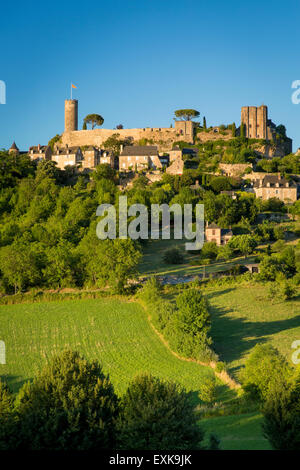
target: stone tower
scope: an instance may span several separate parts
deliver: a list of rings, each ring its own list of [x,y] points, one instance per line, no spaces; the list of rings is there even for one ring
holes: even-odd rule
[[[78,129],[78,100],[72,99],[68,100],[65,100],[65,132],[77,131]]]
[[[250,106],[246,106],[241,108],[241,123],[245,125],[245,136],[249,138],[260,139],[267,139],[268,137],[267,129],[268,115],[268,111],[267,106],[261,105],[260,107]]]

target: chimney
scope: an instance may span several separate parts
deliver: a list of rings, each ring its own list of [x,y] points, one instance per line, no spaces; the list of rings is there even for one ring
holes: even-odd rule
[[[120,144],[120,153],[124,152],[123,151],[123,144]]]
[[[38,145],[38,151],[40,151],[40,147],[41,147],[39,143]]]
[[[279,171],[278,173],[277,176],[278,174],[278,179],[281,180],[281,173]]]

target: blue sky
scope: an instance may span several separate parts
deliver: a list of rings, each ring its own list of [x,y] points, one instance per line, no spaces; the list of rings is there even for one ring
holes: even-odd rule
[[[246,105],[268,105],[270,118],[277,124],[285,123],[289,137],[293,138],[295,151],[300,145],[300,105],[291,104],[292,82],[300,78],[299,55],[299,23],[300,1],[257,0],[245,1],[160,0],[60,1],[54,1],[1,2],[1,46],[0,79],[7,83],[7,104],[0,106],[0,148],[8,148],[14,139],[21,150],[27,150],[30,145],[45,144],[54,135],[64,131],[64,100],[70,97],[70,81],[78,87],[72,95],[79,100],[79,125],[81,129],[83,117],[89,113],[99,113],[105,118],[103,128],[113,128],[120,123],[127,127],[168,127],[173,121],[173,113],[175,109],[192,107],[198,109],[209,125],[217,125],[223,123],[240,122],[240,107]]]

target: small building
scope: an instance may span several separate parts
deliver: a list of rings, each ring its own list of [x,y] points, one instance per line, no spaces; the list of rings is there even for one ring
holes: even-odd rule
[[[13,154],[18,155],[19,153],[19,149],[16,145],[15,140],[8,151],[10,153],[8,154]]]
[[[204,190],[204,188],[199,184],[199,180],[196,180],[195,183],[196,184],[190,185],[190,189],[196,193],[199,191]]]
[[[67,166],[75,166],[81,163],[83,159],[83,155],[81,150],[80,147],[76,146],[77,147],[71,147],[67,146],[64,148],[58,148],[57,146],[52,156],[52,160],[56,162],[58,168],[63,169]]]
[[[267,200],[271,198],[277,198],[285,202],[289,201],[293,202],[297,200],[297,196],[298,190],[297,184],[292,180],[288,180],[280,175],[269,175],[267,174],[264,178],[259,180],[255,180],[253,184],[253,188],[257,198],[260,198],[264,200]]]
[[[173,175],[181,175],[183,174],[184,166],[184,162],[180,156],[174,160],[166,170],[166,173]]]
[[[175,160],[179,157],[182,158],[186,157],[186,158],[190,157],[191,158],[195,157],[197,154],[197,149],[193,148],[182,148],[181,150],[179,146],[175,146],[173,149],[168,151],[170,163]]]
[[[222,245],[226,245],[231,238],[232,238],[233,234],[231,229],[223,229],[216,224],[212,223],[207,225],[205,231],[205,238],[207,242],[213,242],[217,244],[218,246]]]
[[[232,190],[224,190],[223,192],[222,190],[220,194],[224,194],[230,197],[234,200],[238,198],[237,197],[236,191]]]
[[[114,153],[110,150],[101,150],[100,155],[100,163],[103,164],[109,164],[113,169],[115,166],[115,157]]]
[[[50,146],[48,145],[42,145],[38,144],[37,146],[31,146],[29,149],[29,153],[28,153],[31,159],[31,160],[37,161],[47,160],[47,161],[51,160],[52,154],[52,150]]]
[[[247,270],[247,271],[251,273],[252,274],[261,272],[260,271],[260,264],[258,263],[251,263],[243,265]]]
[[[83,159],[81,163],[82,165],[82,169],[94,169],[100,162],[100,150],[93,146],[86,146],[81,149],[83,157]]]
[[[119,157],[119,171],[126,171],[131,170],[135,171],[153,169],[161,169],[162,165],[159,158],[157,146],[125,146],[121,153]]]

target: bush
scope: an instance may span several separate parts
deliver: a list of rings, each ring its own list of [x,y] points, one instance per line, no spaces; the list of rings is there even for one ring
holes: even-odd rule
[[[164,262],[168,264],[173,264],[178,265],[176,264],[181,264],[184,262],[184,258],[182,254],[179,249],[174,247],[175,248],[171,248],[165,251],[163,258]]]
[[[271,390],[267,400],[263,408],[264,421],[262,426],[264,435],[269,441],[273,449],[278,450],[299,450],[300,446],[300,391],[299,382],[291,386],[291,384],[278,382],[274,384]]]
[[[20,434],[23,448],[33,450],[78,450],[105,449],[114,448],[116,435],[115,422],[118,412],[118,400],[108,376],[104,375],[98,361],[89,362],[82,358],[77,352],[65,351],[50,362],[31,383],[25,384],[20,390],[16,399],[18,414],[20,418]]]
[[[142,375],[135,378],[128,388],[121,401],[121,413],[118,425],[118,435],[119,445],[122,449],[159,450],[174,450],[199,449],[204,435],[201,429],[198,425],[191,396],[174,383],[166,382],[150,375]]]
[[[240,377],[243,389],[249,394],[252,399],[263,401],[267,399],[274,382],[283,383],[291,374],[291,368],[284,357],[273,347],[269,345],[255,345],[246,361],[244,369],[240,372]]]
[[[212,406],[215,401],[216,401],[217,395],[217,391],[216,380],[214,376],[210,377],[208,377],[204,380],[199,393],[199,398],[210,406]]]

